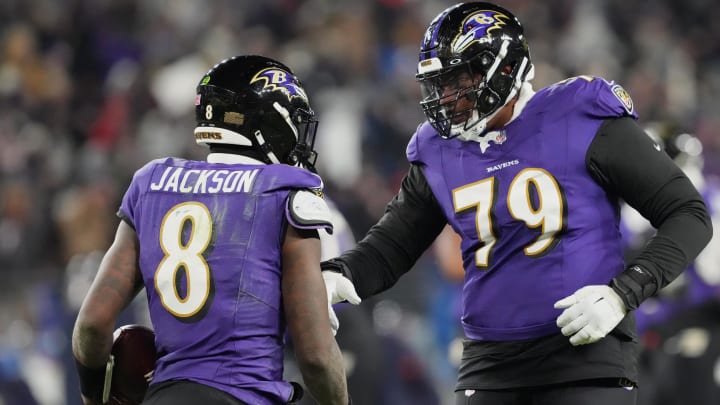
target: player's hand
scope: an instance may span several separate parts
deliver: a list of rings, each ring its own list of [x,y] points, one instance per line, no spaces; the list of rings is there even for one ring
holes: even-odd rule
[[[334,336],[336,334],[339,327],[339,321],[332,306],[334,304],[339,302],[346,301],[356,305],[360,303],[361,299],[357,293],[354,286],[350,280],[339,273],[334,271],[322,271],[321,273],[325,284],[328,302],[328,309],[332,331]]]
[[[608,286],[600,285],[591,285],[579,289],[571,295],[558,301],[553,305],[557,309],[565,309],[557,319],[557,324],[563,335],[570,336],[570,343],[575,346],[593,343],[603,338],[618,325],[627,312],[624,303],[615,291]]]

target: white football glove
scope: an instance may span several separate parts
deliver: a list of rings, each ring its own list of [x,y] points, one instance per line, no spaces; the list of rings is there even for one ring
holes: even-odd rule
[[[355,305],[360,303],[361,299],[357,293],[354,286],[350,280],[341,274],[333,271],[322,271],[321,273],[325,284],[328,302],[328,309],[333,336],[336,335],[339,325],[339,321],[332,306],[332,305],[343,301],[347,301]]]
[[[616,327],[626,314],[626,308],[620,297],[611,287],[602,285],[590,285],[579,289],[571,295],[556,302],[553,308],[560,309],[565,309],[557,319],[556,323],[564,336],[570,336],[570,343],[575,346],[593,343],[603,338]]]

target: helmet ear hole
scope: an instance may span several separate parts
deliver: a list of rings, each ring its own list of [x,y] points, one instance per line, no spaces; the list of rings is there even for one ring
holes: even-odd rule
[[[507,75],[495,75],[491,80],[490,86],[499,94],[507,94],[509,93],[514,81],[512,76]]]

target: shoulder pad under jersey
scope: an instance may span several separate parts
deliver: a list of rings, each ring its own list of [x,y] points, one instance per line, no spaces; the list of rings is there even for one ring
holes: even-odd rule
[[[312,229],[325,228],[328,233],[332,234],[333,228],[331,212],[326,202],[317,194],[309,190],[297,190],[290,193],[287,202],[287,216],[290,223],[297,228],[302,229]]]

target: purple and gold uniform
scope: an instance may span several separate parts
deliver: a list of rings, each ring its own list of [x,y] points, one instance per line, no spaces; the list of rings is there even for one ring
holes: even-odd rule
[[[281,248],[288,223],[298,228],[331,228],[330,222],[305,221],[290,207],[297,190],[322,190],[321,178],[306,170],[283,164],[224,164],[168,158],[153,161],[137,171],[121,205],[119,215],[135,229],[140,243],[139,264],[146,289],[159,357],[152,384],[170,380],[190,380],[225,391],[245,402],[255,404],[286,403],[292,394],[292,385],[282,379],[283,367],[282,337],[286,329],[281,301]]]
[[[553,308],[553,303],[586,285],[606,285],[624,269],[618,224],[618,205],[592,177],[586,168],[586,153],[602,122],[611,117],[635,116],[630,99],[620,86],[595,77],[576,77],[546,88],[534,94],[517,117],[500,131],[488,132],[480,142],[469,142],[458,139],[442,139],[428,123],[421,125],[406,149],[409,161],[423,166],[423,172],[449,223],[462,237],[462,253],[465,270],[462,320],[466,336],[471,339],[497,341],[530,339],[558,333],[556,319],[560,311]],[[500,305],[509,301],[514,305]]]
[[[637,384],[638,341],[633,309],[672,280],[698,255],[713,233],[709,215],[699,193],[677,165],[638,127],[631,99],[620,86],[596,77],[575,77],[535,92],[525,83],[512,107],[512,118],[498,130],[443,139],[432,125],[422,124],[409,143],[407,153],[410,166],[397,195],[388,203],[384,214],[357,246],[323,264],[322,270],[340,272],[351,279],[361,298],[369,297],[392,287],[415,263],[448,223],[462,238],[461,247],[465,273],[462,297],[462,320],[465,336],[456,389],[460,404],[477,390],[491,390],[477,399],[495,403],[492,390],[508,390],[508,398],[514,398],[516,388],[555,386],[583,381],[595,393],[606,385],[629,388]],[[572,346],[556,323],[561,312],[553,304],[586,286],[609,286],[620,296],[629,312],[605,337],[591,344]],[[621,199],[637,209],[658,231],[636,258],[625,264],[619,225]],[[629,391],[621,390],[617,398],[596,397],[583,403],[631,403],[632,395],[618,402]]]
[[[713,230],[704,203],[689,179],[640,129],[630,96],[618,85],[596,77],[575,77],[534,92],[530,84],[534,71],[522,24],[510,11],[490,3],[470,2],[450,6],[431,22],[422,41],[416,77],[423,95],[420,103],[427,121],[419,127],[406,149],[410,167],[396,196],[389,202],[382,217],[352,249],[322,264],[322,270],[340,273],[352,281],[360,297],[368,297],[390,288],[412,267],[448,223],[462,237],[461,248],[465,271],[462,321],[465,334],[455,390],[455,404],[636,404],[638,346],[633,310],[676,277],[709,241]],[[634,260],[625,265],[618,222],[620,199],[636,209],[658,230]],[[351,295],[326,283],[334,301]]]

